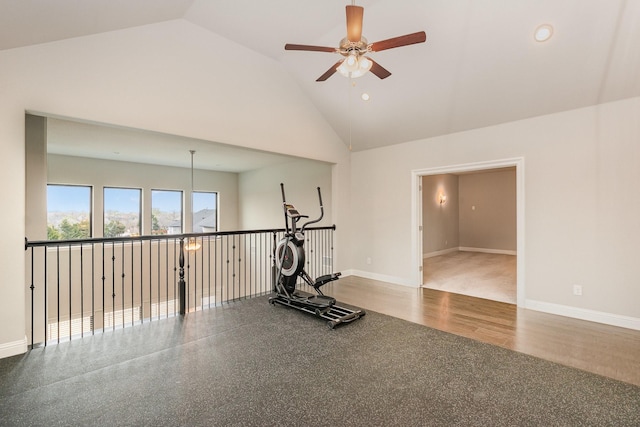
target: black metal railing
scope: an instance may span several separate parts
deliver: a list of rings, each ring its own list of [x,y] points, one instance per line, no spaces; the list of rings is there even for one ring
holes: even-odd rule
[[[195,311],[237,300],[272,293],[273,281],[273,256],[276,244],[284,235],[284,229],[263,230],[85,239],[57,241],[25,241],[28,290],[31,297],[29,330],[27,334],[31,346],[53,343]],[[308,228],[305,233],[306,270],[313,277],[333,273],[333,233],[336,226]]]

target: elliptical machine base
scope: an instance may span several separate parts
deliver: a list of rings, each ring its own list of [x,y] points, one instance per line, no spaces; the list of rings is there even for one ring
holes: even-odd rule
[[[364,316],[366,312],[360,309],[354,310],[344,307],[335,304],[335,299],[331,297],[315,295],[302,291],[297,291],[289,297],[279,294],[268,299],[271,304],[281,304],[319,317],[328,321],[327,326],[332,329],[341,324],[345,323],[349,323]],[[325,298],[332,301],[332,303],[316,303],[317,297]]]

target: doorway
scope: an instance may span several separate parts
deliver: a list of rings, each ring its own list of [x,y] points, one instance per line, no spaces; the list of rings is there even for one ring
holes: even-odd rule
[[[469,282],[478,285],[469,292],[457,292],[485,298],[524,305],[524,158],[492,161],[425,169],[412,171],[413,183],[413,224],[414,262],[418,273],[415,277],[416,284],[421,287],[430,276],[432,283],[428,287],[435,288],[445,282],[447,273],[455,277],[459,286],[469,286]],[[483,233],[471,233],[464,229],[464,240],[458,240],[455,230],[458,219],[456,215],[451,215],[445,220],[445,205],[451,211],[459,209],[458,204],[464,205],[465,212],[459,215],[468,215],[467,209],[476,216],[481,206],[475,206],[468,195],[460,199],[456,189],[447,195],[446,184],[429,188],[429,194],[424,197],[433,198],[430,202],[441,212],[432,211],[428,221],[424,217],[423,194],[422,183],[424,177],[432,178],[438,175],[447,175],[450,189],[452,182],[457,182],[457,177],[491,171],[496,169],[505,170],[505,168],[515,169],[515,246],[503,243],[482,244],[473,240]],[[485,279],[492,274],[500,277],[500,281],[513,283],[514,277],[508,277],[511,273],[515,278],[515,296],[511,295],[509,301],[505,301],[500,295],[501,290],[488,287],[483,295],[482,290],[489,282],[481,283],[478,277]],[[440,221],[443,229],[431,229],[433,239],[437,244],[423,243],[423,234],[427,227],[433,227]],[[494,232],[488,235],[493,239],[497,238],[500,233]],[[469,264],[478,268],[464,268],[465,259]],[[468,228],[474,226],[473,221],[463,226]],[[494,249],[482,246],[493,246],[499,249]],[[433,272],[442,274],[433,276]],[[483,227],[480,223],[475,226]],[[474,274],[480,275],[474,278]],[[513,293],[513,287],[509,292]]]

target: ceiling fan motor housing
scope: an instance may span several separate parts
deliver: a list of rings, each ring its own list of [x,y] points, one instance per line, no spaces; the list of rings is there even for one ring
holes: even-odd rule
[[[346,57],[352,54],[356,54],[358,57],[370,51],[370,47],[366,38],[361,37],[360,41],[356,42],[351,42],[345,36],[340,43],[340,47],[337,52]]]

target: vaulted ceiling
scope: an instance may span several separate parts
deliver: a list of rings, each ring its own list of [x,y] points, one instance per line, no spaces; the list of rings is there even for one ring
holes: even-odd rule
[[[423,30],[428,34],[426,43],[374,53],[370,56],[393,74],[382,81],[370,73],[352,81],[337,74],[321,83],[314,81],[341,57],[333,53],[284,51],[284,43],[292,43],[336,47],[345,34],[345,0],[84,0],[24,0],[0,2],[0,49],[8,49],[178,19],[185,20],[278,62],[296,82],[340,137],[357,151],[508,122],[640,95],[640,0],[383,0],[361,0],[356,3],[365,7],[363,36],[372,42]],[[534,31],[540,24],[551,24],[554,29],[553,37],[543,44],[534,40]],[[370,101],[360,99],[363,92],[369,93]]]

